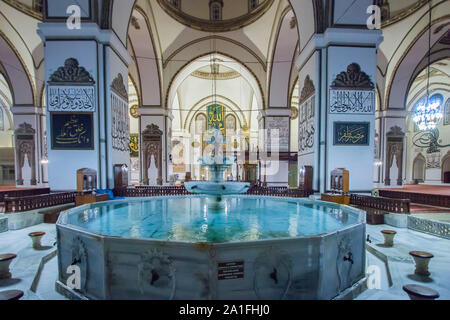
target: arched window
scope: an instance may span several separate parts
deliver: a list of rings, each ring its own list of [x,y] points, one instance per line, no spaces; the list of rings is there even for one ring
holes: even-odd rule
[[[203,114],[198,114],[196,118],[195,125],[195,133],[198,134],[204,134],[206,131],[206,116]]]
[[[251,11],[255,9],[256,9],[257,5],[258,7],[259,1],[260,0],[249,0],[249,11]]]
[[[226,118],[226,130],[233,132],[237,130],[236,124],[236,120],[235,116],[230,114]]]
[[[0,105],[0,131],[4,131],[4,124],[5,120],[3,108]]]
[[[444,125],[450,125],[450,98],[448,98],[444,108],[444,114],[443,112],[444,120]]]
[[[221,0],[210,0],[210,20],[215,21],[222,20],[222,15],[223,1]]]
[[[181,9],[181,0],[171,0],[173,6],[178,9]]]
[[[423,183],[425,180],[425,176],[426,162],[425,158],[422,154],[418,154],[413,163],[413,180],[416,180]]]
[[[43,0],[34,0],[33,3],[33,9],[38,12],[43,13],[43,9],[44,3],[43,5]]]

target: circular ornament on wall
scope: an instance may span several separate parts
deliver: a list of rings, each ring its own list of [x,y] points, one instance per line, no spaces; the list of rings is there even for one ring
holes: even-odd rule
[[[295,120],[297,119],[299,115],[299,111],[297,107],[291,107],[292,112],[291,119],[291,120]]]
[[[137,105],[133,105],[130,109],[130,116],[131,116],[136,119],[139,117],[138,112],[139,106]]]

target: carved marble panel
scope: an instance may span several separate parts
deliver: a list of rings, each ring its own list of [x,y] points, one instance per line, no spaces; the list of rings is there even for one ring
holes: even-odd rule
[[[307,99],[300,105],[299,112],[299,154],[307,154],[314,151],[315,121],[315,94]]]
[[[113,91],[111,91],[111,125],[112,147],[115,150],[123,152],[129,152],[129,125],[128,101],[121,96],[117,94]]]
[[[426,163],[427,169],[440,169],[441,167],[441,153],[442,152],[438,151],[433,153],[428,153],[426,157]]]
[[[274,150],[278,148],[278,151],[285,152],[289,151],[290,131],[290,117],[266,117],[267,141],[267,146],[268,150]]]

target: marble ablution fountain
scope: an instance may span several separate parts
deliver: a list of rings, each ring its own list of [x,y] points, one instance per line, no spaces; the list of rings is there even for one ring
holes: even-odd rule
[[[353,208],[309,199],[283,198],[237,195],[248,191],[249,183],[223,182],[223,173],[235,160],[220,154],[223,142],[220,132],[216,130],[208,142],[214,145],[213,157],[202,157],[202,163],[210,167],[211,181],[186,183],[186,188],[196,195],[143,198],[131,198],[81,206],[62,213],[57,224],[58,262],[59,274],[56,286],[58,291],[72,298],[107,299],[333,299],[365,277],[365,212]],[[79,289],[69,286],[71,265],[76,265],[80,271]]]

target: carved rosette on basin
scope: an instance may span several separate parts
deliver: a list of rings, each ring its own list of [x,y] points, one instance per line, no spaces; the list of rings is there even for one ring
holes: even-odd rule
[[[153,249],[146,252],[141,255],[141,261],[138,265],[138,286],[141,294],[151,297],[159,296],[163,299],[173,299],[176,285],[175,274],[175,269],[170,258],[158,249]]]
[[[292,279],[292,261],[290,256],[285,252],[277,248],[271,247],[267,250],[262,252],[254,261],[254,288],[256,296],[261,300],[272,299],[275,297],[281,300],[285,298],[290,288]]]

